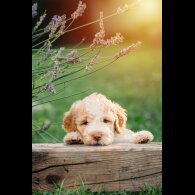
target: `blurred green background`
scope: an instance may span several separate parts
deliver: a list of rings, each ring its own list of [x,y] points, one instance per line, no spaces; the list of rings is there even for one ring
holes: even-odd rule
[[[161,141],[162,137],[161,135],[162,127],[162,89],[161,74],[162,70],[161,49],[157,48],[152,49],[144,46],[142,46],[129,55],[122,58],[118,61],[103,69],[86,77],[76,80],[69,85],[59,97],[68,96],[91,88],[91,92],[82,93],[73,97],[46,104],[33,108],[33,119],[39,121],[44,121],[49,120],[51,123],[51,128],[47,131],[53,136],[62,141],[62,139],[65,134],[62,128],[61,128],[64,112],[68,111],[72,103],[79,99],[83,98],[93,92],[98,92],[103,94],[113,101],[118,103],[127,110],[128,116],[127,127],[133,130],[137,131],[141,129],[147,129],[154,133],[154,141]],[[49,142],[47,134],[42,134],[45,136],[45,140],[37,134],[33,133],[32,142]],[[104,52],[104,55],[109,55],[108,53],[119,47],[115,47]]]
[[[126,37],[124,44],[110,48],[106,48],[102,50],[101,55],[102,57],[112,55],[121,49],[138,40],[142,41],[142,45],[132,53],[122,58],[109,66],[86,77],[71,82],[58,97],[70,96],[70,95],[90,89],[90,91],[72,97],[41,105],[33,108],[32,113],[33,120],[41,122],[48,120],[51,122],[51,126],[45,133],[39,134],[35,132],[32,133],[32,143],[57,142],[55,141],[62,142],[65,133],[63,129],[61,128],[64,114],[76,100],[81,99],[94,92],[102,93],[109,99],[116,102],[126,109],[128,114],[127,127],[135,131],[146,129],[150,131],[154,134],[154,141],[162,141],[162,55],[161,32],[161,0],[145,0],[140,8],[134,8],[134,12],[129,15],[118,16],[117,18],[112,18],[106,21],[105,26],[106,30],[113,35],[116,32],[121,32]],[[97,13],[95,18],[99,17],[98,11],[102,9],[107,13],[106,15],[117,8],[118,4],[123,5],[126,1],[107,1],[106,5],[102,0],[96,4]],[[83,36],[90,37],[86,35],[91,33],[93,38],[95,32],[98,30],[98,24],[94,24],[92,30],[82,31],[79,37],[79,29],[74,37],[71,33],[66,38],[62,38],[56,45],[55,47],[66,46],[66,39],[73,40],[76,35],[81,40]],[[53,1],[43,1],[42,6],[47,8],[52,7],[52,4],[58,4]],[[83,1],[86,2],[89,8],[95,6],[89,1]],[[93,16],[96,14],[88,9],[87,14]],[[137,18],[136,20],[132,19],[133,14]],[[83,51],[79,49],[79,54],[83,54]],[[75,78],[70,76],[68,79]],[[67,3],[71,1],[62,1]],[[68,47],[71,48],[70,42]],[[120,24],[117,29],[118,22]],[[91,39],[88,39],[90,44]],[[123,23],[119,21],[125,21]]]

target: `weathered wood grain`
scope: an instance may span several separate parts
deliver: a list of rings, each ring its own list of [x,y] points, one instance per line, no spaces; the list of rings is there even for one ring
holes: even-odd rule
[[[154,186],[162,184],[162,147],[161,143],[138,144],[119,143],[107,146],[94,146],[76,145],[54,144],[32,144],[32,191],[40,191],[53,190],[54,183],[57,183],[63,186],[63,188],[72,188],[77,187],[85,183],[86,186],[93,191],[97,191],[103,189],[110,191],[140,191],[146,185]]]

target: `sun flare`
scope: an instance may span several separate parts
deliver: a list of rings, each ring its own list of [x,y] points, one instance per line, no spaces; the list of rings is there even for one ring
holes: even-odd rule
[[[161,8],[161,0],[142,0],[139,5],[137,9],[137,13],[136,13],[139,18],[140,19],[146,21],[150,21],[159,19],[161,16],[162,11],[161,10],[162,6]]]

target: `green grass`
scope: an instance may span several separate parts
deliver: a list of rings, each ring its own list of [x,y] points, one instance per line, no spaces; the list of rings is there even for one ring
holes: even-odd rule
[[[162,93],[161,70],[162,66],[161,49],[157,48],[151,49],[143,46],[131,54],[122,58],[118,61],[103,69],[86,77],[76,80],[69,85],[58,97],[68,96],[77,93],[90,89],[90,92],[82,93],[73,97],[42,105],[41,107],[33,109],[33,119],[38,121],[47,120],[51,121],[51,127],[47,132],[62,142],[65,133],[61,127],[64,113],[69,109],[72,103],[79,99],[81,99],[93,92],[98,92],[103,94],[112,100],[118,103],[127,110],[128,115],[127,128],[137,131],[143,129],[149,129],[154,135],[154,141],[161,141],[162,137],[162,99],[161,101]],[[54,142],[54,139],[48,139],[49,137],[44,134],[45,140],[37,134],[33,132],[32,141],[34,143]],[[112,54],[120,48],[116,47],[111,50],[105,50],[103,54],[108,55]]]
[[[96,192],[92,192],[86,188],[84,187],[72,190],[65,190],[57,186],[55,192],[33,192],[32,195],[162,195],[162,191],[161,187],[158,186],[154,188],[155,187],[148,187],[139,192],[108,192],[101,190],[103,191]]]

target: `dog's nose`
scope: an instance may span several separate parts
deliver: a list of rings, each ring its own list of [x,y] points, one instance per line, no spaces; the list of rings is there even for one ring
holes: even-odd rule
[[[92,136],[95,141],[100,141],[101,137],[101,135],[97,134],[99,135],[94,135]]]

